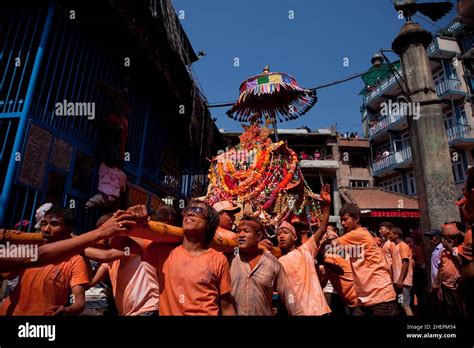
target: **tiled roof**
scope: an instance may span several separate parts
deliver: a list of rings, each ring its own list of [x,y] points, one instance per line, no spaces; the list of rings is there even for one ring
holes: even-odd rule
[[[359,188],[345,187],[340,187],[339,191],[345,202],[350,203],[357,204],[361,210],[364,209],[393,209],[397,210],[418,209],[418,204],[417,199],[403,194],[392,192],[376,187]]]

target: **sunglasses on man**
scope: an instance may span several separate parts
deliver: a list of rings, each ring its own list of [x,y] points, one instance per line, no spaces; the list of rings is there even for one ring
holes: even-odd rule
[[[185,208],[182,212],[182,215],[183,217],[189,215],[199,217],[204,219],[208,219],[209,217],[209,215],[207,209],[199,206],[193,206]]]

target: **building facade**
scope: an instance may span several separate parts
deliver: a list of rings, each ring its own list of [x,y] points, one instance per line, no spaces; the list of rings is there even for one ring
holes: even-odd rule
[[[474,164],[474,119],[472,98],[474,78],[471,74],[472,68],[472,50],[474,39],[472,28],[456,20],[436,35],[427,50],[437,95],[442,101],[444,124],[449,143],[457,195],[460,195],[468,166]],[[407,117],[416,117],[417,107],[402,103],[397,103],[397,98],[403,94],[393,73],[373,86],[366,87],[363,99],[363,104],[361,108],[363,129],[370,142],[372,162],[371,168],[375,185],[387,190],[411,196],[416,196],[416,188],[408,127]],[[397,70],[401,75],[401,68]]]

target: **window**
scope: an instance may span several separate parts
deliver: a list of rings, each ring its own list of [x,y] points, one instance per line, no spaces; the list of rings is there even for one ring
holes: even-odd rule
[[[457,70],[458,62],[456,58],[455,58],[450,62],[449,69],[450,69],[449,76],[450,79],[458,79]]]
[[[407,174],[408,184],[408,194],[411,195],[412,195],[416,194],[416,183],[415,179],[414,172],[410,172]]]
[[[451,111],[449,112],[448,112],[444,115],[443,116],[445,127],[446,129],[450,129],[450,128],[454,127],[455,123],[455,121],[453,117],[453,113]]]
[[[467,118],[465,110],[464,105],[460,105],[460,106],[455,107],[456,113],[457,123],[462,125],[466,125],[467,123]]]
[[[404,193],[403,190],[403,182],[401,177],[397,177],[392,179],[386,180],[384,181],[379,184],[380,187],[393,192]]]
[[[366,155],[354,154],[350,154],[349,156],[350,166],[354,168],[366,168],[368,165],[368,156]]]
[[[367,180],[350,180],[350,187],[368,187],[369,185],[369,181]]]
[[[442,69],[436,73],[433,74],[433,78],[435,85],[439,85],[441,83],[445,81],[445,78],[443,69]]]
[[[407,132],[403,134],[401,138],[401,145],[402,147],[398,150],[402,150],[408,148],[410,145],[410,136],[409,132]]]
[[[465,178],[464,171],[463,158],[463,154],[459,152],[458,161],[454,161],[452,160],[456,158],[451,153],[452,164],[452,168],[453,172],[454,180],[456,183],[463,182]]]

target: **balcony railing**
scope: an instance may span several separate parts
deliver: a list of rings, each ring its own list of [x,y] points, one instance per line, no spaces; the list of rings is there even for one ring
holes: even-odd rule
[[[370,138],[371,137],[383,130],[387,128],[391,125],[395,123],[404,117],[405,117],[405,115],[400,113],[401,114],[393,114],[381,117],[377,123],[372,127],[370,127],[369,134]]]
[[[389,155],[374,162],[372,166],[373,170],[373,174],[387,168],[404,162],[412,158],[411,150],[410,146]]]
[[[451,92],[466,93],[466,92],[462,90],[462,85],[461,80],[457,79],[447,79],[447,80],[440,82],[435,85],[436,92],[439,97],[446,94]]]
[[[390,79],[386,79],[366,96],[366,104],[371,102],[374,98],[380,95],[386,90],[391,87],[395,84],[397,84],[397,80],[395,76],[392,74]],[[399,68],[398,73],[401,74],[401,70]]]
[[[447,131],[448,141],[452,141],[458,139],[474,139],[474,131],[472,127],[467,125],[456,125],[452,127],[447,129]]]

